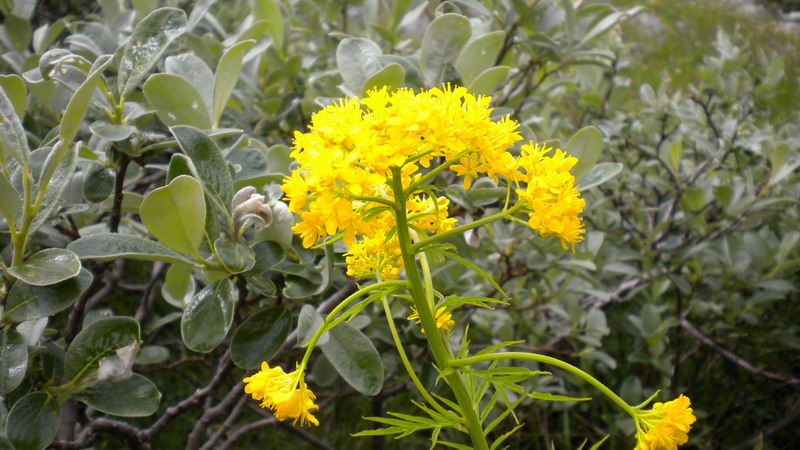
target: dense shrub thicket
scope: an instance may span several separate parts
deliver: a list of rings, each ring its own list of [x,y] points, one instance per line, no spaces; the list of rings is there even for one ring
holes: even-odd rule
[[[242,380],[264,361],[290,369],[303,355],[300,345],[322,324],[322,317],[356,289],[356,280],[345,275],[342,243],[309,250],[290,230],[295,222],[279,186],[296,165],[289,156],[295,131],[306,131],[311,114],[343,97],[362,97],[372,86],[432,88],[449,83],[492,98],[494,120],[510,114],[524,138],[563,148],[581,160],[573,171],[585,202],[586,239],[572,251],[555,240],[542,240],[523,223],[500,220],[446,241],[492,281],[450,259],[430,258],[437,290],[447,296],[500,298],[494,282],[511,297],[491,310],[464,305],[453,311],[452,343],[476,351],[511,340],[511,349],[555,355],[595,375],[630,404],[639,404],[661,388],[660,401],[688,395],[697,417],[688,446],[699,448],[790,448],[800,414],[800,309],[798,305],[800,162],[800,115],[779,96],[789,69],[780,55],[718,31],[714,49],[694,70],[698,76],[679,87],[633,83],[630,74],[640,62],[618,26],[641,11],[593,1],[363,1],[253,0],[246,2],[104,1],[62,2],[1,1],[0,60],[0,260],[3,331],[0,346],[0,443],[9,448],[153,447],[186,448],[408,448],[430,446],[430,431],[421,431],[397,441],[384,436],[352,437],[357,431],[381,427],[361,417],[420,413],[378,303],[366,305],[311,358],[308,380],[317,396],[319,427],[303,428],[279,421],[244,393]],[[509,391],[486,409],[489,418],[501,417],[507,401],[521,405],[490,432],[493,440],[522,425],[504,444],[514,448],[571,448],[609,436],[606,448],[632,448],[634,424],[608,402],[548,402]],[[488,217],[503,207],[508,189],[483,176],[466,191],[460,178],[443,173],[433,181],[460,225]],[[393,301],[392,314],[421,383],[432,392],[450,396],[431,364],[431,355],[405,304]],[[528,369],[553,371],[519,381],[525,392],[592,398],[598,393],[570,374],[531,363]],[[465,437],[445,430],[440,439],[469,444]],[[254,186],[247,209],[235,192]],[[776,106],[787,121],[775,121]]]

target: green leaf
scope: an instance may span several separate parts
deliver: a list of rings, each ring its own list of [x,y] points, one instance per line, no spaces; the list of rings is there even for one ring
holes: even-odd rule
[[[170,356],[170,352],[166,347],[158,345],[148,345],[140,348],[135,357],[135,364],[140,365],[148,365],[157,364],[168,360]]]
[[[578,398],[548,393],[532,392],[528,394],[531,398],[539,400],[550,401],[588,401],[592,398]]]
[[[6,314],[8,318],[16,322],[28,321],[50,316],[71,306],[90,286],[93,278],[91,272],[82,268],[78,276],[47,286],[32,286],[23,282],[18,282],[14,284],[8,294],[6,309]]]
[[[54,284],[76,276],[81,271],[81,264],[76,254],[68,250],[56,248],[50,248],[39,251],[20,264],[8,268],[8,273],[27,284],[35,286],[45,286]]]
[[[448,64],[452,64],[458,56],[461,49],[471,35],[471,27],[467,18],[457,14],[443,14],[435,19],[426,30],[421,46],[420,55],[420,64],[423,75],[428,86],[437,86],[441,84]]]
[[[69,145],[60,139],[47,157],[41,174],[37,191],[45,189],[39,208],[31,225],[29,233],[38,229],[51,214],[61,200],[61,195],[74,174],[77,160],[78,145]]]
[[[170,263],[193,263],[180,254],[158,242],[136,236],[113,233],[100,233],[82,237],[68,245],[67,249],[73,252],[81,259],[92,259],[105,261],[123,258],[150,261],[162,261]]]
[[[238,327],[234,333],[231,344],[231,359],[238,366],[245,369],[258,368],[261,362],[268,361],[273,357],[282,345],[290,331],[292,324],[291,314],[286,308],[279,306],[273,306],[255,313]]]
[[[257,243],[252,247],[255,255],[255,264],[250,273],[254,275],[260,274],[275,267],[281,263],[287,258],[284,250],[278,243],[270,241],[263,241]]]
[[[128,124],[121,124],[113,123],[103,120],[99,120],[92,123],[90,127],[90,131],[99,138],[114,142],[128,139],[136,129],[135,126]]]
[[[196,169],[189,158],[185,155],[181,153],[174,153],[170,159],[168,170],[167,169],[166,182],[168,183],[181,175],[187,175],[195,178],[199,178],[199,176]]]
[[[460,76],[464,85],[469,85],[479,74],[493,66],[500,51],[505,38],[505,31],[494,31],[481,36],[468,43],[460,53],[454,65]]]
[[[66,378],[71,381],[77,378],[84,378],[93,370],[98,368],[101,358],[114,355],[116,350],[130,345],[139,340],[140,332],[139,322],[130,317],[122,317],[116,316],[102,318],[95,321],[86,326],[74,339],[67,350],[64,368]]]
[[[229,278],[224,278],[209,285],[197,293],[187,305],[181,323],[181,332],[184,343],[191,350],[206,353],[217,347],[226,336],[232,324],[237,293],[233,283]]]
[[[251,269],[255,263],[255,256],[253,250],[246,245],[240,242],[235,242],[226,237],[221,237],[214,242],[214,249],[216,254],[220,261],[230,273],[240,273]]]
[[[591,446],[589,450],[598,450],[606,440],[610,438],[610,435],[606,435],[599,441],[593,445]]]
[[[671,144],[669,148],[669,155],[670,161],[672,168],[676,171],[680,171],[680,162],[682,154],[683,147],[680,141],[676,141]]]
[[[263,21],[267,22],[267,30],[269,34],[273,39],[278,50],[282,55],[284,43],[284,20],[278,3],[273,0],[253,0],[252,7],[252,13],[256,21]]]
[[[116,179],[115,174],[113,170],[99,165],[93,165],[86,176],[83,185],[83,195],[86,200],[93,203],[99,203],[109,197],[113,192]]]
[[[32,30],[30,21],[15,15],[6,15],[4,18],[3,27],[5,28],[6,34],[10,40],[17,52],[22,53],[27,49],[31,41],[32,35]]]
[[[188,126],[175,126],[170,129],[182,150],[191,160],[206,191],[222,203],[218,208],[225,208],[220,213],[230,214],[230,207],[233,195],[233,181],[227,164],[218,146],[208,135],[199,129]]]
[[[178,252],[188,254],[196,254],[204,233],[204,226],[206,207],[202,187],[198,181],[191,177],[181,174],[166,186],[156,189],[148,194],[143,200],[140,211],[142,221],[151,233],[165,245]]]
[[[307,304],[302,307],[298,318],[297,335],[298,345],[302,346],[308,343],[319,328],[323,325],[324,320],[312,305]],[[323,345],[328,342],[329,336],[326,332],[317,340],[317,345]]]
[[[181,76],[167,73],[159,73],[150,76],[144,84],[143,91],[151,107],[155,109],[157,115],[165,125],[170,126],[185,124],[204,129],[211,128],[211,120],[208,109],[201,95],[193,85]]]
[[[0,213],[8,220],[13,221],[16,219],[21,201],[20,195],[9,181],[4,174],[0,173]]]
[[[580,40],[580,44],[584,44],[598,36],[603,34],[623,20],[638,13],[643,7],[641,6],[637,6],[627,10],[615,12],[605,16],[590,29]]]
[[[252,40],[245,40],[233,46],[224,53],[217,65],[213,88],[213,106],[212,110],[213,128],[217,127],[222,113],[239,78],[243,59],[246,53],[256,42]],[[271,3],[266,0],[263,2]]]
[[[379,89],[385,86],[390,92],[404,86],[405,69],[399,63],[391,63],[382,68],[366,79],[363,85],[362,92],[364,95],[369,90],[375,88]]]
[[[44,392],[34,392],[26,395],[16,402],[8,415],[5,429],[8,438],[17,450],[43,450],[55,439],[60,425],[60,409],[57,399]]]
[[[341,323],[327,333],[330,337],[327,343],[319,345],[323,352],[345,381],[356,390],[366,395],[377,395],[382,388],[384,371],[380,356],[370,340],[358,330],[346,323]]]
[[[510,71],[510,67],[506,66],[496,66],[485,70],[478,75],[467,87],[471,93],[483,95],[490,95],[499,85],[505,81]]]
[[[202,19],[216,0],[198,0],[194,5],[187,21],[187,32],[191,31]]]
[[[14,158],[17,162],[23,165],[27,163],[30,152],[28,146],[26,135],[19,118],[15,110],[15,105],[5,91],[5,85],[0,91],[0,165],[5,166],[9,156]],[[15,97],[12,93],[11,98]]]
[[[115,416],[130,417],[138,417],[149,416],[158,410],[161,394],[153,383],[143,376],[137,374],[133,374],[126,378],[116,380],[112,379],[104,380],[98,382],[74,396],[74,398],[101,412]]]
[[[293,299],[303,299],[315,295],[320,285],[307,279],[293,276],[286,277],[283,294],[286,298]]]
[[[599,158],[603,142],[602,135],[598,129],[592,126],[588,126],[575,133],[569,140],[564,150],[569,154],[577,158],[578,162],[571,171],[576,180],[580,181],[583,174],[589,170]]]
[[[162,294],[169,303],[182,308],[184,307],[184,300],[186,296],[194,294],[194,281],[192,277],[192,266],[188,264],[174,263],[167,270],[164,283],[162,287]]]
[[[103,71],[112,63],[113,59],[112,55],[102,55],[95,60],[87,77],[71,97],[60,123],[59,136],[62,142],[66,145],[71,144],[79,129],[84,117],[93,93],[98,82],[101,79]]]
[[[5,328],[0,335],[0,393],[5,394],[15,389],[23,380],[27,371],[28,357],[27,344],[23,336],[18,332],[9,328]]]
[[[214,75],[208,65],[199,57],[192,53],[184,53],[174,56],[170,56],[165,59],[165,68],[167,73],[177,75],[190,83],[200,95],[210,117],[211,114],[211,107],[213,103],[212,91],[214,83]]]
[[[267,296],[271,296],[275,295],[277,291],[277,287],[274,282],[269,279],[265,278],[260,278],[248,277],[247,282],[249,288],[254,290],[262,295]]]
[[[11,103],[18,118],[24,117],[26,109],[27,95],[27,90],[24,81],[17,75],[11,74],[13,75],[0,75],[0,87],[5,93],[8,99]]]
[[[139,83],[142,79],[148,75],[170,43],[185,32],[186,26],[186,16],[184,12],[175,8],[162,8],[152,12],[138,23],[126,45],[119,64],[118,85],[118,91],[121,96],[127,96]]]
[[[379,71],[382,66],[377,57],[382,55],[382,51],[378,45],[371,40],[363,38],[348,38],[341,41],[337,47],[336,56],[337,66],[341,74],[343,81],[341,88],[347,95],[356,96],[360,94],[365,83],[369,77]]]
[[[63,18],[57,20],[45,28],[46,27],[41,27],[33,33],[32,45],[35,52],[40,54],[46,51],[47,48],[59,37],[66,27],[65,19]]]
[[[597,186],[610,180],[620,173],[624,167],[622,163],[605,162],[594,165],[589,170],[581,179],[581,183],[578,190],[581,192]]]

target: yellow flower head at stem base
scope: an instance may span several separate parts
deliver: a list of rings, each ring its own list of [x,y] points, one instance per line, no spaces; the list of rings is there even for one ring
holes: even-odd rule
[[[437,328],[445,332],[449,332],[455,324],[455,322],[452,318],[451,312],[447,312],[446,307],[440,307],[436,310],[435,319]],[[410,321],[415,321],[416,324],[420,324],[421,320],[416,309],[412,305],[411,309],[413,313],[406,318]],[[425,333],[424,328],[421,332]]]
[[[653,405],[652,409],[645,411],[637,410],[634,418],[637,430],[637,445],[635,450],[674,450],[688,441],[688,432],[696,419],[690,406],[690,399],[681,394],[677,399],[664,403],[658,402]]]
[[[319,425],[318,420],[312,415],[311,410],[318,410],[318,406],[314,403],[315,397],[314,393],[306,386],[304,378],[304,371],[299,368],[292,372],[286,374],[281,367],[271,367],[263,361],[260,371],[244,379],[245,386],[244,390],[256,400],[261,401],[261,406],[272,410],[278,420],[294,419],[293,425],[299,421],[301,425]]]

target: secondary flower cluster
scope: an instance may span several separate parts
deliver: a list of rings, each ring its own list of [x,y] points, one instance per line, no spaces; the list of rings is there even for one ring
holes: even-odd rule
[[[681,394],[677,399],[664,403],[658,402],[654,404],[651,410],[645,411],[638,411],[635,418],[638,444],[635,450],[676,450],[679,445],[685,444],[688,440],[688,432],[696,419],[690,406],[690,399]]]
[[[319,409],[314,402],[316,397],[311,390],[306,387],[303,370],[298,369],[286,374],[281,367],[271,367],[263,361],[260,371],[251,376],[244,379],[246,393],[252,395],[253,399],[261,401],[261,406],[272,410],[278,420],[294,419],[294,424],[300,421],[301,425],[319,425],[318,421],[309,410]]]
[[[342,100],[312,115],[309,133],[295,132],[292,156],[298,167],[282,184],[291,211],[301,218],[292,230],[301,237],[306,248],[330,236],[341,235],[349,250],[346,254],[349,275],[363,279],[379,276],[383,279],[396,278],[403,267],[394,229],[396,225],[393,212],[387,205],[395,202],[391,168],[400,168],[401,186],[408,187],[421,178],[435,160],[463,179],[463,188],[468,189],[474,179],[484,175],[496,181],[500,176],[516,186],[518,195],[525,201],[531,227],[545,237],[558,236],[564,245],[580,241],[583,230],[578,214],[583,210],[583,202],[574,186],[574,179],[568,172],[577,160],[559,151],[548,157],[549,149],[531,144],[523,147],[519,157],[508,151],[520,138],[516,122],[506,117],[496,121],[491,120],[490,97],[470,95],[464,87],[424,90],[416,93],[408,88],[390,92],[385,88],[368,92],[366,98]],[[419,238],[453,229],[457,220],[448,216],[449,200],[421,187],[406,200],[406,210],[413,233]]]

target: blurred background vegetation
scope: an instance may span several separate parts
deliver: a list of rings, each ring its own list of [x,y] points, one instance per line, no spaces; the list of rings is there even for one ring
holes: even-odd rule
[[[272,204],[274,221],[264,232],[245,234],[256,253],[275,256],[239,278],[237,312],[220,345],[202,354],[186,347],[180,325],[186,303],[214,274],[193,272],[177,296],[165,263],[125,259],[110,263],[82,261],[97,280],[73,306],[49,316],[46,329],[33,337],[26,379],[4,394],[0,422],[20,398],[61,380],[49,370],[75,337],[65,329],[109,315],[135,317],[142,327],[142,352],[133,370],[151,380],[163,395],[155,415],[116,419],[75,401],[64,405],[54,447],[253,448],[425,448],[429,437],[421,432],[400,440],[351,437],[352,433],[372,426],[361,417],[411,411],[412,395],[377,309],[366,308],[352,325],[369,338],[382,357],[386,375],[381,394],[367,398],[346,385],[326,357],[316,356],[310,382],[321,403],[320,428],[300,429],[275,421],[242,393],[240,380],[254,367],[230,359],[233,333],[266,308],[278,306],[296,323],[304,303],[325,311],[355,286],[344,276],[341,257],[303,250],[292,238],[277,186],[292,164],[287,155],[294,130],[304,130],[310,115],[337,97],[360,94],[373,82],[417,88],[449,81],[493,96],[497,115],[512,114],[526,138],[574,149],[594,139],[603,144],[597,164],[579,177],[587,202],[587,239],[572,253],[511,223],[496,223],[453,243],[462,255],[492,274],[514,301],[493,311],[463,310],[455,315],[475,350],[507,340],[523,340],[516,348],[556,355],[591,372],[635,405],[661,388],[660,401],[687,394],[698,418],[686,449],[795,448],[800,417],[800,172],[800,26],[778,22],[778,13],[800,9],[796,0],[770,1],[765,4],[704,0],[670,1],[478,0],[314,1],[41,0],[25,18],[21,1],[2,0],[1,71],[25,81],[27,102],[20,118],[33,148],[50,143],[77,82],[67,57],[63,71],[43,80],[43,55],[56,49],[94,62],[101,54],[120,54],[136,23],[161,6],[199,12],[192,28],[172,44],[152,71],[179,74],[200,96],[206,80],[164,59],[186,54],[213,71],[224,52],[241,41],[254,39],[219,124],[209,127],[195,116],[137,88],[128,100],[151,112],[131,118],[135,138],[114,141],[91,123],[106,119],[100,102],[91,107],[78,135],[86,144],[60,205],[32,241],[33,248],[64,248],[78,237],[109,230],[116,194],[132,201],[117,206],[119,233],[147,236],[136,202],[163,183],[180,151],[167,126],[188,124],[212,131],[239,185],[254,184]],[[525,426],[505,443],[513,448],[574,448],[612,434],[602,448],[632,448],[633,424],[601,398],[590,403],[525,401],[518,415]],[[490,180],[479,180],[470,193],[443,176],[438,185],[454,200],[451,214],[466,222],[490,214],[504,195]],[[434,266],[442,293],[495,296],[490,284],[456,266],[445,263]],[[422,338],[398,307],[395,318],[425,383],[437,389]],[[598,397],[589,387],[556,371],[526,382],[530,391]],[[447,13],[466,18],[471,39],[457,45],[440,39],[424,44],[435,19]],[[269,363],[293,364],[301,349],[287,344]],[[2,254],[7,264],[11,245],[6,231],[0,231]],[[27,330],[29,326],[5,315],[5,329]],[[494,432],[500,435],[516,426],[509,418]],[[59,22],[65,29],[36,45]],[[112,87],[118,58],[104,76]],[[425,61],[425,44],[441,56]],[[497,31],[480,46],[469,43]],[[259,352],[241,346],[234,352]]]

